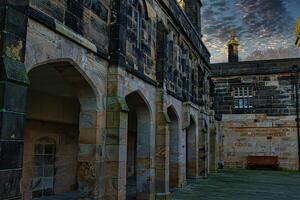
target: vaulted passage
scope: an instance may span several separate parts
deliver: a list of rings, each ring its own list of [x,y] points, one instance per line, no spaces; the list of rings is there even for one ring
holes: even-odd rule
[[[171,121],[169,125],[169,141],[170,139],[169,146],[169,184],[170,188],[174,188],[179,186],[179,122],[177,114],[173,107],[169,107],[167,110],[167,113]]]
[[[87,115],[88,106],[92,111],[95,105],[93,93],[87,82],[82,76],[71,64],[65,63],[55,63],[37,67],[30,71],[29,76],[31,82],[27,100],[27,117],[24,138],[23,177],[22,186],[24,194],[27,198],[38,199],[49,196],[73,192],[72,198],[76,198],[78,192],[84,186],[88,190],[88,186],[85,182],[85,177],[80,173],[83,164],[80,160],[79,155],[80,144],[83,143],[81,134],[85,133],[83,114]],[[88,197],[89,193],[80,193]],[[90,99],[90,101],[83,101],[86,99]]]
[[[129,200],[137,199],[140,200],[148,199],[151,192],[150,176],[151,174],[151,159],[150,161],[151,153],[151,122],[150,111],[146,102],[143,98],[137,91],[126,96],[126,102],[129,108],[128,121],[127,151],[127,169],[126,178],[127,176],[126,199]]]

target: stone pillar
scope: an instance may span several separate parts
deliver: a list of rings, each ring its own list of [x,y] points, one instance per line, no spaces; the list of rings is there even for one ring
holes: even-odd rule
[[[127,162],[126,164],[127,156],[127,139],[128,113],[128,109],[125,103],[125,98],[124,100],[120,100],[113,98],[108,98],[107,101],[108,101],[107,114],[106,113],[107,118],[106,129],[107,130],[105,142],[104,158],[105,162],[104,179],[105,188],[104,195],[104,199],[111,200],[126,200],[126,180]]]
[[[216,125],[214,120],[212,116],[211,119],[211,121],[213,121],[210,125],[209,145],[209,173],[212,172],[216,172],[217,168],[216,166],[217,166],[217,147],[218,143],[217,143]]]
[[[105,119],[104,112],[90,111],[81,111],[80,116],[80,120],[79,127],[80,131],[79,138],[79,144],[78,167],[77,177],[78,183],[78,188],[80,195],[80,199],[85,199],[87,198],[95,200],[102,199],[104,194],[103,190],[104,186],[104,177],[103,170],[104,166],[102,153],[103,151],[103,141],[104,125]]]
[[[207,176],[206,163],[207,156],[206,147],[206,139],[207,131],[205,127],[205,121],[203,118],[199,120],[199,149],[198,147],[199,154],[198,152],[199,160],[199,175],[205,177]]]
[[[107,130],[105,142],[104,158],[105,162],[104,177],[105,196],[104,197],[105,200],[126,200],[126,177],[127,165],[126,161],[127,153],[126,151],[127,147],[127,143],[128,109],[123,93],[124,81],[124,77],[123,75],[125,67],[125,63],[127,32],[127,1],[123,0],[115,0],[111,7],[112,15],[111,14],[110,33],[110,60],[108,72],[107,94],[106,105],[106,130]]]
[[[11,199],[20,196],[20,182],[22,169],[23,153],[23,135],[25,119],[25,113],[27,89],[29,83],[24,63],[25,49],[26,45],[27,19],[26,13],[28,8],[28,0],[1,0],[0,3],[0,84],[0,199]]]
[[[205,157],[205,170],[204,177],[207,177],[209,172],[209,135],[210,135],[209,133],[210,129],[209,131],[209,127],[206,123],[206,130],[207,130],[204,135],[205,145],[205,149],[204,153]]]
[[[156,178],[156,200],[165,200],[170,199],[169,184],[169,151],[170,147],[169,140],[170,135],[169,132],[169,126],[170,120],[167,114],[166,109],[164,103],[164,95],[165,97],[164,90],[161,88],[157,89],[156,102],[156,109],[157,107],[156,114],[156,161],[155,159],[156,170],[155,174]]]

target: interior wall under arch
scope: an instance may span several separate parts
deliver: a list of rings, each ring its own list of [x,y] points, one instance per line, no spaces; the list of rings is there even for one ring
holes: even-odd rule
[[[195,121],[191,116],[190,118],[190,124],[186,130],[186,174],[187,178],[196,177],[197,175],[198,161],[197,154],[198,156],[197,150],[198,152],[197,141],[197,126]]]
[[[38,175],[34,168],[34,164],[35,143],[39,138],[44,137],[52,138],[56,144],[53,194],[65,193],[75,191],[80,192],[87,197],[95,195],[93,191],[99,179],[86,181],[86,178],[95,176],[95,170],[84,172],[93,174],[85,174],[79,173],[79,166],[86,166],[79,163],[88,162],[92,165],[95,158],[90,154],[86,156],[80,151],[84,147],[93,147],[98,141],[85,138],[96,138],[97,130],[97,109],[96,96],[86,80],[76,68],[69,63],[65,62],[58,62],[35,67],[29,73],[30,83],[27,102],[27,117],[25,130],[24,147],[24,155],[23,164],[24,162],[22,188],[26,197],[30,198],[38,193],[34,187],[39,184],[32,184],[32,180]],[[84,186],[84,190],[79,188]]]
[[[152,127],[150,110],[148,105],[142,97],[138,92],[134,92],[126,96],[126,102],[129,108],[128,121],[127,146],[127,187],[126,191],[127,195],[127,200],[136,199],[148,199],[153,191],[152,185],[151,178],[152,173],[154,172],[152,168],[151,151],[152,146],[151,145]]]
[[[173,107],[169,107],[167,110],[167,113],[171,121],[169,125],[169,187],[172,188],[179,187],[179,159],[180,155],[179,142],[179,136],[180,132],[179,131],[179,122],[177,114]]]

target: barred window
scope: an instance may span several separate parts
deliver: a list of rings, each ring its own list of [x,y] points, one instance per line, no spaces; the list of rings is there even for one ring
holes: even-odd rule
[[[234,90],[234,108],[238,109],[253,108],[253,94],[252,87],[236,87]]]
[[[33,178],[32,183],[33,199],[39,198],[45,196],[53,195],[54,193],[54,183],[55,159],[56,147],[55,142],[53,139],[49,138],[42,138],[38,140],[37,141],[34,146],[33,169]]]

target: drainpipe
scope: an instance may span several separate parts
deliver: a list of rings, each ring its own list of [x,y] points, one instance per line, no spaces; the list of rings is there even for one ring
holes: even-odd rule
[[[296,115],[297,131],[298,147],[298,169],[300,172],[300,133],[299,116],[299,97],[298,93],[299,87],[299,67],[296,65],[293,66],[293,70],[295,73],[295,80],[296,96]]]

